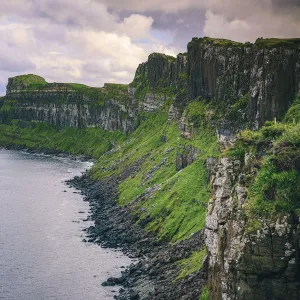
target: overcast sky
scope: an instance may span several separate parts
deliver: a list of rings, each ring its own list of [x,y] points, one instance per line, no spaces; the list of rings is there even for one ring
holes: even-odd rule
[[[0,96],[4,93],[8,77],[31,73],[43,76],[50,82],[79,82],[94,86],[103,86],[104,82],[131,83],[138,64],[146,60],[150,52],[161,52],[173,55],[186,51],[186,44],[193,37],[205,36],[226,38],[244,42],[249,41],[254,42],[257,37],[300,37],[300,0],[151,0],[145,1],[137,0],[1,0],[0,23]]]

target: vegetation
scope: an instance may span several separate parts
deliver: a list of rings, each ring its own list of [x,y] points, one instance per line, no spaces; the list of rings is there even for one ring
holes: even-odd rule
[[[202,267],[205,256],[206,258],[207,253],[205,248],[197,252],[193,252],[191,256],[182,260],[177,263],[180,267],[181,269],[180,273],[177,277],[176,280],[187,277],[189,275],[196,272],[200,271]]]
[[[155,52],[151,54],[150,54],[148,59],[150,60],[154,58],[158,58],[157,57],[165,59],[169,61],[170,62],[174,62],[176,61],[176,57],[175,57],[161,53],[157,53]]]
[[[136,72],[135,77],[133,81],[130,85],[131,87],[135,88],[135,98],[138,100],[144,100],[147,94],[152,94],[158,97],[170,98],[170,99],[175,97],[175,88],[169,84],[166,78],[161,77],[160,79],[152,79],[153,82],[151,82],[151,77],[149,77],[149,73],[151,73],[151,68],[155,68],[156,61],[152,62],[150,60],[163,60],[167,64],[177,61],[175,57],[159,53],[153,53],[149,55],[148,62],[141,64],[138,68]]]
[[[13,83],[16,84],[27,84],[25,85],[38,84],[43,85],[47,84],[47,83],[44,78],[37,75],[31,74],[26,74],[28,75],[24,75],[13,77]]]
[[[250,166],[246,166],[246,170],[249,174],[246,184],[248,189],[248,196],[246,212],[251,220],[259,220],[259,218],[270,218],[293,211],[298,211],[300,208],[300,137],[299,132],[300,128],[300,124],[266,122],[266,124],[258,131],[244,130],[240,135],[234,147],[226,151],[225,155],[239,159],[243,162],[246,154],[250,154],[252,157]],[[249,225],[252,229],[256,229],[259,223],[251,221]]]
[[[84,129],[68,128],[66,127],[62,129],[52,127],[45,123],[27,122],[13,121],[11,125],[0,124],[0,146],[16,145],[33,149],[48,150],[55,150],[76,155],[88,155],[94,158],[97,158],[104,153],[112,148],[118,142],[126,139],[125,133],[117,132],[110,132],[102,130],[99,128],[88,128]]]
[[[232,48],[233,47],[251,47],[255,45],[260,48],[273,48],[278,47],[295,48],[299,46],[300,44],[300,39],[298,38],[283,39],[273,38],[258,38],[254,44],[253,44],[249,42],[245,43],[241,43],[225,39],[213,38],[206,37],[198,38],[194,37],[190,43],[188,45],[203,43],[217,46],[228,47]]]
[[[299,46],[300,44],[300,39],[298,38],[283,39],[273,38],[265,38],[267,39],[262,38],[258,38],[254,44],[260,48],[266,48],[283,47],[294,48]]]
[[[70,84],[64,84],[68,87],[70,87],[78,93],[84,97],[88,97],[91,101],[92,100],[94,105],[101,105],[103,104],[105,100],[114,100],[125,103],[128,103],[129,99],[128,89],[128,85],[122,84],[120,84],[106,83],[103,88],[98,88],[86,86],[86,85],[72,83]]]
[[[44,78],[39,76],[30,74],[31,75],[25,75],[14,77],[11,84],[11,88],[20,84],[24,85],[23,86],[24,90],[28,91],[47,90],[59,90],[61,99],[55,102],[67,102],[68,98],[68,93],[75,93],[81,97],[78,98],[82,101],[83,100],[87,100],[91,101],[93,105],[103,105],[106,100],[113,100],[121,102],[125,104],[129,102],[128,85],[120,84],[106,83],[103,88],[90,87],[83,84],[73,83],[47,83]]]
[[[4,100],[2,104],[2,106],[0,106],[0,113],[8,113],[14,110],[14,105],[15,107],[16,101],[14,100]]]
[[[225,122],[230,123],[232,128],[241,128],[246,127],[247,123],[247,119],[246,112],[248,101],[248,95],[246,94],[245,96],[238,100],[232,103],[216,102],[209,102],[204,99],[198,98],[191,102],[188,106],[186,110],[186,116],[188,123],[193,123],[197,127],[201,126],[208,127],[219,127],[220,123]]]
[[[119,187],[119,203],[123,205],[132,204],[141,221],[150,220],[147,224],[147,230],[156,232],[159,238],[174,242],[188,238],[193,232],[197,232],[204,227],[206,206],[210,195],[210,190],[208,186],[205,165],[206,158],[212,156],[218,156],[219,151],[214,131],[203,128],[196,129],[191,139],[183,139],[176,123],[167,124],[167,112],[162,112],[157,114],[140,114],[140,126],[129,138],[114,151],[105,155],[98,160],[91,172],[94,179],[105,179],[109,180],[109,176],[119,174],[129,166],[138,161],[142,161],[142,165],[138,172],[121,183]],[[198,160],[179,172],[176,167],[176,159],[186,145],[199,149]],[[150,194],[144,198],[145,193]]]
[[[296,170],[282,171],[283,172],[277,170],[275,165],[267,158],[266,158],[254,181],[249,190],[249,197],[248,201],[249,205],[248,209],[249,209],[252,216],[259,217],[272,217],[273,215],[277,215],[281,213],[289,213],[290,211],[294,211],[300,208],[300,172]]]
[[[300,96],[298,96],[292,105],[289,109],[285,116],[284,121],[284,122],[293,123],[300,123]]]
[[[194,44],[203,43],[217,46],[228,47],[241,47],[245,46],[245,44],[229,40],[225,39],[215,38],[211,38],[207,37],[199,38],[194,37],[190,43],[189,44],[189,45]]]
[[[202,291],[202,293],[199,300],[210,300],[210,293],[209,288],[205,286]]]

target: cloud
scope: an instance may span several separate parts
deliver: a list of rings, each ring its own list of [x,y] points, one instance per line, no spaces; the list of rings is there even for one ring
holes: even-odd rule
[[[300,21],[295,20],[291,22],[290,17],[285,15],[275,18],[271,12],[267,13],[268,12],[259,13],[256,15],[252,15],[244,19],[236,18],[232,20],[228,20],[224,15],[216,14],[209,10],[206,14],[205,24],[203,29],[204,35],[212,37],[226,38],[242,42],[254,41],[259,37],[277,37],[281,38],[288,37],[295,37],[300,36]]]
[[[24,59],[23,53],[22,51],[13,47],[11,47],[0,41],[0,70],[2,71],[15,72],[24,72],[30,70],[35,69],[35,65],[34,64],[28,57]]]
[[[6,84],[7,78],[24,73],[36,73],[44,77],[49,81],[64,82],[80,82],[94,86],[102,86],[106,81],[126,83],[131,81],[139,63],[145,61],[151,52],[161,52],[173,55],[186,50],[186,44],[195,36],[207,36],[228,38],[240,41],[252,41],[261,36],[296,37],[300,35],[300,11],[299,0],[185,0],[155,0],[151,1],[125,0],[11,0],[1,2],[0,21],[0,87]]]
[[[52,22],[60,24],[65,24],[69,27],[73,26],[77,26],[93,28],[98,28],[105,31],[109,31],[114,29],[118,20],[117,15],[112,13],[108,12],[107,7],[103,3],[92,0],[82,0],[78,1],[70,0],[39,0],[39,6],[40,14],[44,16],[44,18],[49,18]]]
[[[128,17],[124,19],[124,21],[117,26],[117,31],[127,34],[130,37],[134,39],[140,39],[149,37],[150,31],[153,23],[153,19],[152,17],[148,17],[138,14],[133,14]]]
[[[240,41],[254,41],[259,37],[295,37],[299,36],[300,20],[300,0],[191,0],[158,0],[148,1],[130,0],[126,1],[112,0],[103,0],[109,7],[116,11],[133,11],[142,13],[147,15],[151,15],[154,19],[154,27],[163,25],[165,30],[170,30],[174,35],[174,45],[178,41],[185,41],[194,36],[199,36],[203,35],[233,39]],[[167,20],[164,25],[162,17]]]
[[[160,45],[164,51],[168,51],[168,46],[162,41],[158,41],[152,34],[153,17],[131,12],[124,18],[112,11],[103,3],[92,0],[83,0],[79,1],[67,0],[13,0],[5,2],[2,6],[0,14],[0,60],[1,75],[0,82],[6,82],[7,78],[24,73],[36,73],[44,77],[49,81],[64,82],[80,82],[95,86],[101,86],[107,81],[128,83],[132,80],[138,64],[146,60],[155,45]]]

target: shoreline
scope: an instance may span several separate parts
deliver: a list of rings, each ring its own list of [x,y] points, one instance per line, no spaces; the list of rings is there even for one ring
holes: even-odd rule
[[[37,155],[41,155],[47,157],[51,157],[64,158],[76,161],[91,163],[95,163],[96,161],[97,160],[87,155],[76,155],[58,150],[48,149],[36,149],[21,145],[12,145],[14,144],[8,145],[1,145],[0,143],[0,149],[6,150],[21,151],[27,153],[25,154]]]
[[[140,166],[136,165],[126,171],[117,178],[112,176],[107,182],[95,181],[91,180],[86,172],[82,177],[76,177],[67,182],[69,185],[79,190],[85,195],[84,200],[90,203],[91,211],[91,218],[96,224],[90,227],[86,230],[88,242],[93,242],[104,247],[116,249],[120,249],[124,254],[131,258],[137,258],[138,262],[129,266],[122,274],[120,278],[108,278],[102,285],[122,285],[118,295],[114,298],[118,300],[172,300],[178,300],[183,299],[190,300],[199,299],[201,294],[202,288],[207,278],[207,261],[206,259],[201,270],[193,273],[182,279],[176,279],[181,270],[178,262],[185,258],[189,257],[193,252],[201,249],[203,245],[203,232],[198,232],[188,239],[175,245],[171,245],[165,241],[158,241],[153,233],[146,232],[145,228],[148,222],[141,222],[137,223],[138,217],[132,213],[130,205],[122,207],[117,204],[117,184],[136,171]]]
[[[122,207],[117,204],[117,187],[119,183],[138,171],[142,162],[138,161],[117,177],[111,177],[107,182],[99,181],[93,181],[88,175],[87,170],[81,175],[66,181],[66,184],[80,191],[84,201],[89,203],[91,214],[87,217],[94,222],[94,226],[85,228],[86,236],[86,241],[97,244],[103,248],[118,249],[131,259],[139,259],[136,263],[132,264],[124,270],[119,278],[109,278],[100,284],[107,286],[121,287],[118,294],[113,297],[117,300],[179,300],[183,299],[188,300],[199,299],[204,284],[207,278],[207,261],[205,261],[201,270],[191,274],[182,279],[176,279],[180,271],[179,261],[190,256],[193,252],[201,249],[203,245],[203,232],[195,233],[192,237],[175,245],[171,245],[166,241],[157,241],[155,234],[146,231],[147,220],[138,223],[138,216],[133,214],[130,205]],[[70,159],[83,162],[96,162],[88,157],[68,154],[55,150],[36,150],[25,147],[11,145],[0,148],[6,150],[23,151],[29,154]]]

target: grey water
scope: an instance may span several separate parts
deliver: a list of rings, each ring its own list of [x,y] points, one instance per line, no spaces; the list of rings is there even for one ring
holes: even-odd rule
[[[120,276],[121,266],[130,265],[130,259],[124,256],[121,252],[104,249],[96,245],[82,242],[85,237],[83,229],[91,225],[90,221],[82,221],[88,217],[89,204],[84,202],[81,195],[65,185],[64,181],[80,174],[88,167],[87,163],[79,162],[72,160],[33,155],[12,151],[0,150],[0,299],[13,300],[99,300],[113,299],[119,287],[102,287],[101,283],[111,276]]]

